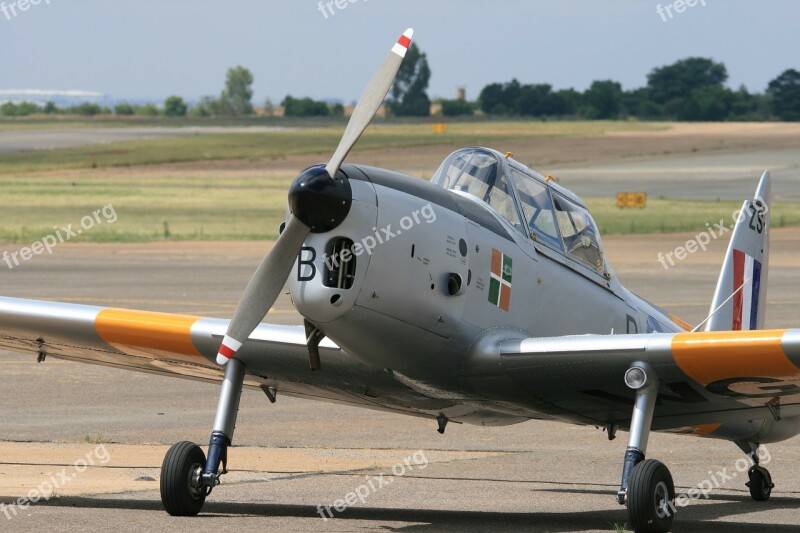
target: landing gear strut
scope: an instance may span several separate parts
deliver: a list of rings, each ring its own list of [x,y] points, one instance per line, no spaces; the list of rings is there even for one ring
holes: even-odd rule
[[[172,516],[195,516],[201,511],[206,497],[219,482],[220,475],[227,473],[227,450],[233,436],[246,369],[239,360],[234,358],[227,363],[209,446],[207,459],[200,447],[190,442],[181,442],[172,446],[166,455],[162,464],[160,489],[162,502],[166,511]]]
[[[658,380],[654,371],[645,363],[634,363],[625,374],[625,383],[637,392],[631,421],[629,439],[625,455],[620,489],[617,494],[617,502],[627,506],[629,523],[636,533],[667,533],[671,528],[675,512],[675,491],[672,477],[667,467],[659,461],[644,460],[658,391]]]

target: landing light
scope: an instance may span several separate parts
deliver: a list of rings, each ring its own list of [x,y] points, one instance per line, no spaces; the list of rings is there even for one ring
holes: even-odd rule
[[[641,368],[637,367],[631,367],[626,371],[625,376],[625,382],[628,387],[634,390],[637,390],[643,387],[647,382],[647,375],[645,371]]]

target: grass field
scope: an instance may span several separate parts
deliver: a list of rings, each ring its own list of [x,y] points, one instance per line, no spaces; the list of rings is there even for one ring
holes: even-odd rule
[[[666,233],[694,231],[701,232],[706,230],[706,224],[714,225],[723,221],[729,228],[734,222],[733,214],[740,210],[743,203],[727,201],[716,202],[710,201],[694,201],[663,199],[649,199],[647,208],[640,209],[631,208],[621,209],[616,206],[616,200],[608,198],[590,198],[584,199],[603,234],[633,234]],[[800,205],[793,203],[779,203],[774,205],[771,211],[771,227],[800,226]]]
[[[82,217],[111,202],[119,218],[114,224],[100,224],[78,238],[83,242],[142,242],[160,240],[250,240],[274,239],[284,215],[287,189],[294,176],[290,174],[271,176],[246,172],[223,172],[215,175],[213,180],[205,173],[173,172],[138,174],[133,169],[124,176],[117,174],[112,181],[103,173],[89,173],[68,177],[51,174],[34,178],[5,176],[0,177],[5,206],[0,215],[0,242],[28,244],[53,232],[53,225],[78,224]],[[603,234],[704,231],[707,223],[713,224],[723,219],[730,225],[732,213],[742,205],[738,202],[712,202],[651,199],[646,209],[618,209],[613,198],[587,198],[587,202]],[[800,225],[800,205],[783,203],[773,207],[772,224],[776,227]]]
[[[11,153],[0,156],[0,175],[63,169],[122,167],[210,160],[275,159],[291,155],[332,153],[342,135],[342,124],[265,133],[209,134],[132,141],[65,149]],[[468,145],[494,143],[510,139],[592,136],[610,132],[653,131],[666,128],[664,124],[629,122],[465,122],[452,124],[446,134],[433,134],[430,124],[373,125],[359,142],[357,150],[387,148],[408,148],[439,145]]]
[[[319,153],[321,161],[335,149],[343,126],[333,122],[308,128],[269,133],[206,134],[183,137],[171,137],[66,149],[10,153],[0,156],[0,187],[4,203],[0,215],[0,242],[26,245],[54,232],[54,226],[72,225],[77,227],[81,218],[111,202],[119,219],[113,224],[99,224],[77,238],[82,242],[137,242],[163,240],[250,240],[274,239],[283,220],[288,186],[298,170],[279,161],[290,156]],[[430,124],[382,123],[372,127],[358,145],[358,149],[403,148],[399,157],[413,160],[422,147],[445,145],[500,145],[504,139],[585,138],[616,132],[655,132],[668,125],[628,122],[467,122],[452,123],[447,134],[432,134]],[[728,225],[739,202],[679,201],[652,197],[646,209],[617,209],[613,198],[585,198],[604,234],[700,231],[724,218]],[[800,204],[777,204],[771,218],[775,227],[800,225]],[[26,128],[60,126],[77,127],[107,125],[103,122],[26,122],[10,124],[0,120],[0,127]],[[198,163],[217,160],[213,172]],[[158,166],[178,162],[196,163],[185,166]]]
[[[293,176],[269,179],[247,175],[219,175],[213,181],[206,176],[178,173],[157,174],[142,176],[132,172],[129,177],[116,176],[112,181],[105,175],[85,175],[66,177],[54,175],[32,179],[25,177],[0,177],[5,206],[0,216],[0,241],[23,244],[31,242],[53,232],[53,225],[78,224],[82,217],[111,202],[119,218],[114,224],[100,224],[79,237],[82,242],[141,242],[161,240],[243,240],[275,238],[284,215],[287,191]]]

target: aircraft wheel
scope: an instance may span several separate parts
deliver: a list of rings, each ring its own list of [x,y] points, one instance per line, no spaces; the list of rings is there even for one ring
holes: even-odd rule
[[[191,442],[185,441],[174,444],[165,455],[161,470],[160,488],[162,503],[166,511],[173,516],[196,516],[201,510],[204,504],[207,493],[207,489],[200,484],[200,479],[205,463],[205,455],[200,447]]]
[[[668,468],[661,462],[654,460],[645,460],[636,465],[632,473],[627,492],[627,504],[629,523],[636,533],[666,533],[670,530],[674,518],[675,508],[673,503],[675,498],[675,492],[673,480]]]
[[[772,482],[771,477],[767,469],[759,466],[753,466],[748,472],[749,482],[745,484],[749,487],[751,498],[756,501],[767,501],[770,497],[771,491],[774,486]]]

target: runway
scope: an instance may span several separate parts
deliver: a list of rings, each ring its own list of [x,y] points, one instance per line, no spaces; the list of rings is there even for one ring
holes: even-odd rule
[[[287,128],[275,127],[132,127],[118,128],[88,127],[86,128],[59,128],[36,130],[22,130],[0,131],[0,154],[22,151],[35,150],[68,148],[86,145],[99,144],[155,138],[221,133],[258,133],[282,131]]]
[[[8,504],[64,469],[70,477],[49,500],[30,505],[10,519],[0,513],[0,521],[15,531],[67,530],[194,531],[199,528],[247,531],[349,531],[370,529],[416,531],[612,531],[626,520],[625,510],[614,502],[627,435],[609,443],[602,431],[556,423],[531,422],[506,428],[483,428],[451,424],[442,436],[430,421],[282,397],[273,405],[260,393],[244,392],[228,478],[212,494],[201,518],[172,519],[162,511],[158,494],[159,465],[167,446],[181,439],[207,443],[218,391],[214,386],[51,360],[39,365],[32,358],[0,353],[4,367],[2,415],[4,434],[0,447],[0,501]],[[231,315],[240,293],[268,246],[262,243],[161,243],[157,244],[71,244],[3,273],[2,295],[227,317]],[[655,257],[692,237],[679,235],[606,237],[607,256],[625,286],[695,324],[705,317],[726,244],[723,239],[665,272]],[[795,439],[768,446],[776,489],[766,505],[752,502],[740,476],[712,491],[708,500],[695,501],[678,515],[675,531],[795,531],[800,521],[800,443]],[[742,453],[730,443],[659,434],[652,437],[648,456],[668,463],[678,486],[686,491],[726,467],[731,472]],[[800,264],[800,230],[774,230],[770,279],[768,327],[795,326],[800,297],[795,275]],[[327,522],[318,513],[317,505],[330,505],[419,451],[429,460],[427,466],[401,475]],[[285,294],[266,320],[284,324],[300,323]],[[75,460],[98,455],[98,446],[108,451],[109,461],[73,473]]]

